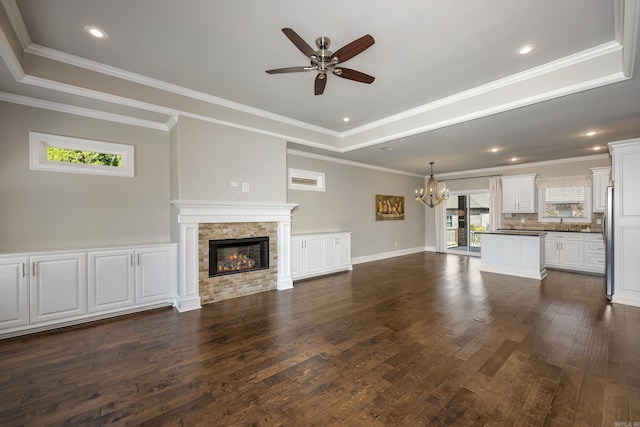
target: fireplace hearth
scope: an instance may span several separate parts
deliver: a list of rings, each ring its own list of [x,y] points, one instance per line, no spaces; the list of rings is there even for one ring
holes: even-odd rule
[[[209,277],[214,277],[224,275],[241,273],[269,268],[269,236],[264,237],[259,237],[235,239],[231,239],[209,240]]]

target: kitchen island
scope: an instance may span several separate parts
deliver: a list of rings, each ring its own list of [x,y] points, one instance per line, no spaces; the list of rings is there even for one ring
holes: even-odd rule
[[[548,274],[545,267],[544,240],[547,233],[543,231],[502,230],[491,232],[481,232],[481,262],[480,271],[510,275],[540,280]]]

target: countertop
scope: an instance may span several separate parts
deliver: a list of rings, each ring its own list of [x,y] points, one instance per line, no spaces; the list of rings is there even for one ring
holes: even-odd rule
[[[498,231],[521,231],[530,232],[534,231],[539,232],[545,232],[543,233],[552,232],[572,233],[597,234],[602,234],[602,231],[596,230],[582,231],[584,230],[559,230],[551,228],[547,229],[498,229]]]
[[[496,231],[485,231],[478,233],[481,234],[508,235],[531,236],[541,236],[547,234],[547,231],[535,230],[531,230],[501,229]]]

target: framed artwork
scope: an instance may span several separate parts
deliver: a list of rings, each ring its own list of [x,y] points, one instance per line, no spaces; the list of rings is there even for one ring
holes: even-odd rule
[[[404,196],[376,195],[375,205],[376,203],[376,220],[404,220]]]

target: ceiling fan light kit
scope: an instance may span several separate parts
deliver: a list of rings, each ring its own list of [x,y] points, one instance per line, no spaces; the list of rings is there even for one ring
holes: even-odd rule
[[[339,77],[363,83],[371,84],[375,79],[374,77],[353,69],[338,67],[338,65],[347,61],[367,49],[375,43],[374,39],[370,34],[365,35],[341,48],[334,53],[329,50],[331,40],[327,37],[322,36],[317,38],[315,42],[317,49],[316,51],[304,41],[295,31],[290,28],[283,28],[282,31],[289,39],[303,54],[309,58],[310,66],[290,67],[276,69],[266,70],[267,74],[274,74],[298,72],[314,71],[318,72],[315,79],[314,90],[315,95],[321,95],[326,87],[327,77],[327,73],[329,72]]]

